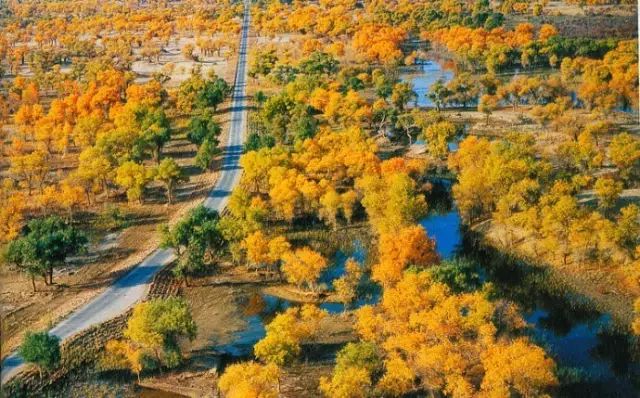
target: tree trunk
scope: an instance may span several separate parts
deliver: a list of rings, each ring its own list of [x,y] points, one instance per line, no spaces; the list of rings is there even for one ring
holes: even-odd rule
[[[33,293],[34,292],[38,291],[36,290],[35,279],[35,275],[32,274],[31,277],[31,281],[33,289]]]
[[[168,204],[172,204],[173,200],[173,187],[171,182],[169,182],[166,184],[167,196],[168,200]]]
[[[53,267],[51,267],[53,266],[49,267],[49,281],[52,286],[53,284]]]

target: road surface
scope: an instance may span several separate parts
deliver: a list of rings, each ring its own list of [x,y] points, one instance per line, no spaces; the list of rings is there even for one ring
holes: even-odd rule
[[[157,249],[130,272],[119,279],[102,293],[51,329],[50,333],[64,340],[79,332],[122,314],[145,296],[150,282],[156,273],[175,259],[175,255],[171,249]],[[241,173],[239,161],[242,151],[246,121],[246,104],[245,89],[247,76],[246,67],[248,44],[248,33],[250,22],[250,2],[245,0],[245,6],[240,41],[239,54],[232,97],[230,127],[227,144],[224,151],[220,175],[216,184],[204,202],[204,206],[221,212],[225,206],[232,188],[238,183]],[[2,373],[1,380],[3,384],[20,371],[24,364],[18,353],[12,353],[2,363]]]

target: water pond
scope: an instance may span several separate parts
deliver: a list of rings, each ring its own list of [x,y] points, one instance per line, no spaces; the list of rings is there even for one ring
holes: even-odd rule
[[[433,103],[427,96],[429,89],[436,81],[441,80],[447,82],[453,79],[454,75],[452,71],[443,69],[441,65],[435,61],[427,60],[420,64],[407,69],[399,75],[402,81],[411,83],[417,95],[417,102],[409,104],[411,106],[416,105],[420,107],[435,107]]]

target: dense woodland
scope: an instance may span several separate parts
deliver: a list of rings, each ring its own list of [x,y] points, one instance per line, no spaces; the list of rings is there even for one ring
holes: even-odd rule
[[[345,315],[333,315],[313,304],[295,305],[277,314],[253,349],[252,359],[227,365],[216,384],[224,397],[277,397],[286,371],[301,358],[305,345],[323,334],[322,324],[328,317],[352,316],[353,339],[338,351],[330,371],[310,394],[333,397],[407,396],[462,397],[556,396],[564,383],[552,354],[530,337],[518,306],[492,294],[492,287],[471,277],[464,266],[439,258],[435,242],[419,222],[434,206],[426,199],[433,176],[451,179],[451,193],[466,228],[481,232],[501,250],[567,274],[596,267],[606,269],[616,281],[614,307],[608,309],[633,342],[640,333],[640,171],[638,37],[568,37],[561,27],[539,18],[558,12],[549,1],[336,1],[254,1],[248,87],[252,101],[241,164],[244,171],[223,215],[197,206],[176,222],[159,227],[160,245],[178,254],[171,271],[187,288],[204,275],[234,267],[280,280],[302,296],[329,295],[345,306]],[[30,284],[53,284],[54,269],[87,247],[88,225],[83,219],[113,205],[139,210],[159,201],[170,204],[181,200],[175,192],[189,181],[187,170],[165,148],[177,136],[194,146],[193,164],[203,172],[214,172],[224,130],[219,120],[233,83],[201,67],[206,57],[235,58],[242,3],[188,1],[115,2],[10,1],[1,21],[0,118],[2,137],[0,232],[7,267],[30,278]],[[137,377],[182,363],[181,340],[193,339],[198,330],[185,299],[151,300],[135,307],[122,339],[107,344],[102,368],[131,370]],[[333,233],[363,227],[372,240],[371,262],[347,261],[345,271],[329,289],[318,280],[332,262],[314,243],[291,238],[292,233],[320,226]],[[426,93],[433,106],[420,108],[414,87],[400,77],[403,70],[435,57],[453,72],[453,79],[435,81]],[[614,3],[638,15],[634,2],[562,2],[563,6],[591,12]],[[361,289],[369,279],[383,290],[379,302],[354,308]],[[175,65],[161,61],[171,47],[192,67],[178,79]],[[158,64],[153,73],[141,73],[136,64]]]

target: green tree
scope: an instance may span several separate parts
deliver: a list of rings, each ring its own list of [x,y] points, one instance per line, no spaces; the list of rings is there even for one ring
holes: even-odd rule
[[[48,372],[54,370],[58,365],[61,359],[59,338],[49,334],[45,331],[41,332],[27,332],[21,345],[18,352],[25,362],[35,364],[38,368],[41,378],[43,370]]]
[[[198,108],[203,109],[211,106],[215,111],[217,108],[225,99],[230,93],[231,89],[227,82],[222,79],[214,76],[212,79],[205,81],[204,85],[198,92],[196,96],[194,105]]]
[[[429,274],[437,282],[446,284],[454,293],[472,292],[481,287],[481,281],[478,267],[470,261],[457,257],[453,259],[444,261],[439,264],[428,269]]]
[[[405,82],[401,82],[394,85],[391,95],[391,101],[398,111],[402,112],[407,104],[412,100],[417,100],[417,95],[410,84]]]
[[[164,248],[173,248],[180,255],[189,245],[190,241],[195,241],[209,250],[219,250],[225,243],[219,229],[219,222],[220,218],[217,212],[201,205],[189,211],[189,212],[184,218],[179,221],[171,228],[165,224],[161,229],[161,246]]]
[[[222,234],[219,215],[216,211],[208,209],[203,206],[199,206],[190,211],[186,217],[181,220],[171,229],[165,224],[161,230],[161,246],[165,248],[171,247],[175,250],[179,258],[173,269],[175,275],[183,278],[188,286],[188,277],[202,271],[217,256],[227,243]]]
[[[252,58],[248,73],[253,79],[260,75],[267,76],[265,75],[269,74],[274,67],[278,59],[275,48],[271,47],[266,49],[260,50],[255,51]]]
[[[82,250],[87,242],[86,236],[80,231],[67,223],[57,216],[50,216],[46,218],[32,220],[26,225],[24,235],[9,243],[8,251],[10,260],[23,267],[28,274],[33,275],[37,272],[42,273],[46,284],[53,284],[53,268],[63,265],[67,257],[75,254]],[[49,277],[47,282],[47,272]]]
[[[446,103],[450,93],[450,92],[445,85],[443,80],[439,79],[434,84],[430,86],[427,96],[436,107],[439,112]]]
[[[28,275],[31,280],[33,291],[36,292],[35,276],[42,275],[45,279],[45,283],[47,283],[46,274],[46,268],[42,262],[38,261],[36,243],[32,240],[22,238],[10,242],[4,254],[7,261],[13,264],[22,272]]]
[[[316,51],[307,58],[301,61],[299,67],[302,72],[309,75],[331,75],[337,72],[339,67],[339,62],[332,55],[322,52]]]
[[[202,143],[199,147],[195,159],[195,164],[199,167],[204,171],[210,168],[212,163],[216,156],[220,154],[221,152],[218,146],[219,142],[216,138],[208,137]]]
[[[270,148],[274,147],[276,143],[275,137],[269,134],[250,133],[247,139],[244,146],[245,152],[253,151],[257,151],[263,147]]]
[[[158,164],[160,160],[160,153],[163,146],[171,139],[171,129],[169,120],[161,107],[146,107],[139,111],[140,129],[140,136],[138,142],[139,147],[138,151],[145,152],[150,149],[152,158]]]
[[[214,138],[217,140],[221,132],[221,128],[218,122],[213,117],[213,113],[206,111],[201,115],[194,116],[190,119],[187,134],[187,139],[194,144],[200,145],[208,138]]]
[[[344,369],[351,367],[358,367],[366,370],[369,375],[374,376],[379,376],[383,369],[383,365],[382,356],[378,350],[378,347],[373,343],[364,341],[360,341],[355,343],[348,343],[337,353],[335,370]]]

